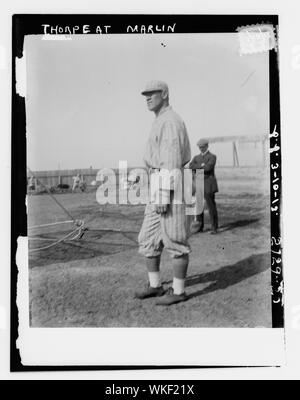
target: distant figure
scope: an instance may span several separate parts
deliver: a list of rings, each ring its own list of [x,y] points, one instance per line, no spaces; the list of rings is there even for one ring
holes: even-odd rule
[[[136,188],[140,182],[140,176],[137,176],[132,185],[133,188]]]
[[[139,183],[140,181],[140,176],[130,175],[125,182],[126,184],[126,189],[131,189],[131,188],[135,189]]]
[[[74,192],[76,188],[79,188],[80,180],[80,174],[77,174],[77,175],[73,177],[73,182],[72,193]]]
[[[29,179],[28,188],[31,190],[35,190],[35,187],[34,178],[32,175]]]
[[[215,193],[218,192],[218,187],[217,182],[214,171],[216,162],[216,156],[208,150],[208,140],[204,139],[200,139],[197,144],[200,150],[200,154],[194,157],[188,166],[195,171],[197,169],[204,169],[204,197],[209,211],[211,226],[211,234],[216,234],[218,229],[218,216],[216,204],[215,199]],[[192,233],[203,232],[204,226],[204,211],[202,213],[196,216],[196,220],[192,222],[191,229]]]
[[[84,182],[84,178],[82,174],[81,177],[79,184],[79,187],[82,192],[84,192],[86,189],[86,185],[87,187],[85,180]]]

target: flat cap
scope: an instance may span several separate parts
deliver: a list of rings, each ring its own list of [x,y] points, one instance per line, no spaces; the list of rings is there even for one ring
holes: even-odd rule
[[[147,93],[155,91],[164,91],[168,93],[169,93],[168,85],[165,82],[157,80],[153,80],[147,83],[145,88],[141,93],[142,95],[146,95]]]
[[[204,139],[200,139],[197,143],[198,148],[199,147],[201,146],[205,146],[209,144],[209,141],[208,140],[203,138]]]

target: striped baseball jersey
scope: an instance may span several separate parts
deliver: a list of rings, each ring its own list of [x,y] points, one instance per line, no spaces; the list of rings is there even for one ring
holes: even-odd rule
[[[164,180],[165,176],[162,176],[162,170],[172,171],[177,170],[179,176],[181,170],[189,161],[191,157],[191,150],[186,128],[184,122],[178,114],[174,112],[171,106],[167,106],[166,108],[162,109],[153,122],[148,140],[144,157],[145,164],[149,168],[160,170],[161,179],[161,184],[160,188],[162,196],[165,200],[164,203],[168,203],[170,184]]]

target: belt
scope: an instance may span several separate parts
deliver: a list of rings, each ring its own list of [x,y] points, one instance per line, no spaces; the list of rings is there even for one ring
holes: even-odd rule
[[[160,172],[160,168],[149,168],[149,172],[150,174],[158,172]]]

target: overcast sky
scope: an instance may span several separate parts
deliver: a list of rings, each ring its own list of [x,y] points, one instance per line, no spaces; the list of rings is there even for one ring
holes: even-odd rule
[[[25,37],[25,46],[27,69],[27,91],[26,102],[28,166],[34,170],[89,168],[117,167],[119,160],[127,160],[129,166],[143,166],[143,154],[154,114],[148,111],[144,98],[140,93],[147,81],[154,79],[166,80],[170,91],[170,103],[175,111],[179,113],[186,123],[194,155],[198,153],[196,142],[201,137],[259,134],[269,133],[269,72],[268,53],[239,56],[238,33],[210,34],[182,34],[82,35],[70,36],[73,40],[43,40],[41,35]],[[211,144],[211,150],[217,154],[219,164],[232,164],[232,145]],[[240,146],[241,163],[255,163],[261,155],[253,146]]]

